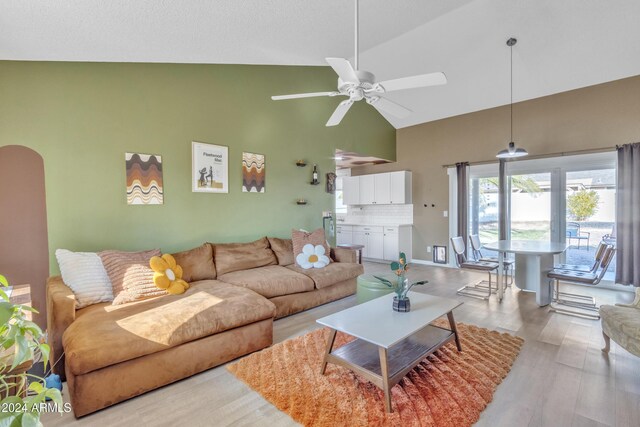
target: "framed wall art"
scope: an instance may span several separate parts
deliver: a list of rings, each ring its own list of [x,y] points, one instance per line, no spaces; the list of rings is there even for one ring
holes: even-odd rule
[[[266,188],[265,179],[265,156],[261,154],[243,152],[242,157],[242,191],[245,192],[264,193]]]
[[[156,155],[133,153],[125,153],[126,173],[126,196],[128,205],[159,205],[163,204],[163,183],[162,160],[161,156]]]
[[[192,192],[219,193],[228,193],[228,147],[217,145],[192,141]]]

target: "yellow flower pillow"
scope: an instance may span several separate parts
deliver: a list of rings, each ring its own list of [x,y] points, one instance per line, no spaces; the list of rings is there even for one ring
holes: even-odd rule
[[[183,270],[176,262],[173,256],[169,254],[165,254],[161,256],[163,257],[155,256],[150,259],[150,267],[154,272],[153,281],[157,288],[165,290],[170,294],[176,295],[184,293],[189,287],[189,285],[186,281],[182,280]]]

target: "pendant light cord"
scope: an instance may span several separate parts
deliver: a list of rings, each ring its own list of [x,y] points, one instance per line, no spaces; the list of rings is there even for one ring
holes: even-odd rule
[[[510,134],[511,134],[510,138],[510,142],[513,142],[513,45],[511,45],[510,48]]]
[[[359,60],[358,56],[359,44],[359,22],[358,24],[359,18],[359,1],[355,0],[355,58],[354,62],[355,66],[355,70],[359,70]]]

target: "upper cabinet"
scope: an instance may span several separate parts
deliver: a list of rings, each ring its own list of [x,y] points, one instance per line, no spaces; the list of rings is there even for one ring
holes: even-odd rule
[[[398,171],[396,172],[382,173],[343,178],[343,199],[345,205],[402,204],[412,204],[412,176],[410,171]]]
[[[355,177],[359,179],[359,191],[360,189],[358,200],[361,205],[376,204],[375,175],[362,175],[364,176]]]
[[[390,204],[412,204],[412,176],[411,172],[405,171],[390,172]]]
[[[358,176],[354,177],[342,177],[343,195],[343,205],[356,205],[360,204],[360,180]]]
[[[375,195],[373,203],[376,204],[391,204],[391,186],[390,173],[380,173],[382,174],[369,175],[373,178],[374,186],[374,193]]]

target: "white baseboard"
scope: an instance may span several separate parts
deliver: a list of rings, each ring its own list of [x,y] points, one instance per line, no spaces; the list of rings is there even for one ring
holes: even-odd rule
[[[457,268],[457,267],[449,265],[450,264],[444,264],[436,263],[431,261],[418,259],[412,259],[411,262],[412,263],[437,267],[452,268]]]

